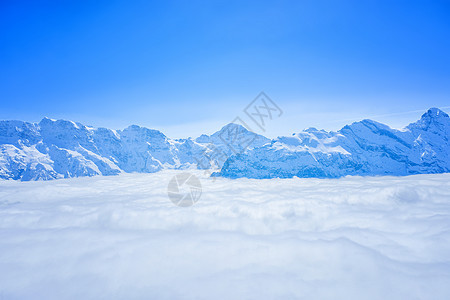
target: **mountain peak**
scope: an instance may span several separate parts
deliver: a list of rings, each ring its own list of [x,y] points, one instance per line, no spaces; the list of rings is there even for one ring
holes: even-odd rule
[[[155,129],[151,129],[137,125],[131,125],[126,128],[120,131],[122,135],[130,137],[132,136],[136,137],[147,138],[157,138],[164,139],[167,137],[160,131]]]
[[[412,128],[419,128],[427,130],[431,127],[440,126],[440,124],[445,124],[449,123],[450,119],[448,114],[437,108],[430,108],[429,110],[422,115],[421,119],[414,123],[410,124],[407,128],[411,129]]]
[[[57,120],[46,117],[44,117],[38,124],[39,126],[44,127],[48,126],[53,127],[55,126],[62,129],[77,129],[75,130],[81,129],[85,129],[85,127],[83,124],[69,120],[59,119]]]
[[[55,119],[51,119],[51,118],[44,116],[46,117],[42,117],[44,118],[39,122],[55,122],[56,120]]]
[[[219,130],[210,135],[203,134],[195,139],[196,142],[202,143],[206,143],[211,142],[211,139],[228,137],[231,136],[238,134],[250,135],[255,136],[259,136],[259,135],[249,130],[243,126],[239,124],[233,123],[228,123]]]
[[[430,108],[427,112],[422,115],[421,119],[439,118],[447,118],[450,116],[443,111],[438,108]]]
[[[229,123],[221,128],[218,132],[228,131],[232,131],[245,132],[249,132],[249,130],[243,126],[239,124],[233,123]]]

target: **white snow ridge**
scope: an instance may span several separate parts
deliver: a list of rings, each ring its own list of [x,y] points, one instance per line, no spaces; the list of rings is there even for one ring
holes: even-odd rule
[[[221,169],[215,176],[234,178],[289,178],[296,177],[334,178],[350,175],[406,175],[450,172],[450,118],[446,113],[434,107],[425,113],[420,120],[407,126],[404,130],[397,130],[371,120],[364,120],[344,127],[337,132],[328,132],[311,128],[290,137],[282,137],[272,140],[249,131],[240,125],[228,124],[211,136],[203,135],[195,139],[191,138],[172,140],[159,131],[133,125],[119,131],[102,128],[94,129],[75,122],[45,118],[37,124],[18,121],[0,121],[0,178],[26,181],[101,175],[116,175],[123,172],[153,173],[165,169],[182,169],[193,168],[206,169],[214,167]],[[214,150],[217,155],[205,160],[205,154]]]

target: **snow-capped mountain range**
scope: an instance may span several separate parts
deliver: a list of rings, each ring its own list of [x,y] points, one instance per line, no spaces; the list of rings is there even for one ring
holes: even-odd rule
[[[311,128],[289,137],[279,137],[272,140],[249,131],[237,124],[229,124],[210,136],[203,135],[195,139],[170,139],[160,131],[133,125],[118,131],[102,128],[94,128],[70,121],[45,118],[38,123],[18,121],[0,121],[0,178],[26,181],[99,175],[114,175],[123,172],[139,172],[150,173],[165,169],[184,169],[188,168],[217,169],[213,176],[258,178],[291,177],[339,177],[347,175],[401,175],[450,172],[450,118],[446,113],[436,108],[431,108],[417,121],[400,131],[371,120],[365,120],[348,125],[335,133]]]
[[[0,121],[0,178],[26,181],[31,180],[47,180],[59,178],[100,175],[114,175],[123,172],[137,172],[152,173],[165,168],[182,169],[195,167],[203,169],[220,168],[228,157],[243,150],[241,141],[251,137],[251,145],[245,148],[259,147],[271,141],[266,138],[248,131],[240,125],[228,124],[211,136],[203,135],[196,139],[171,139],[167,137],[160,131],[133,125],[123,130],[117,131],[104,128],[94,128],[70,121],[45,118],[38,123],[32,123],[20,121]]]

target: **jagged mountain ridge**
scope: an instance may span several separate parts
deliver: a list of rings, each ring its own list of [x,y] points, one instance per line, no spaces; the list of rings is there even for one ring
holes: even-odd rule
[[[347,175],[402,175],[450,172],[450,119],[446,113],[433,107],[425,113],[421,119],[402,130],[397,130],[371,120],[365,120],[348,125],[335,133],[311,128],[289,137],[279,137],[272,140],[248,131],[240,125],[229,124],[210,136],[203,135],[195,139],[171,139],[158,130],[132,125],[122,130],[116,131],[104,128],[94,128],[70,121],[45,118],[38,123],[18,121],[0,121],[0,178],[26,181],[99,175],[114,175],[123,172],[156,172],[165,168],[182,169],[194,167],[203,169],[212,168],[222,169],[214,175],[232,178],[245,177],[253,178],[294,177],[339,177]]]
[[[370,120],[365,120],[348,125],[336,132],[328,132],[311,128],[290,137],[280,137],[261,147],[249,150],[245,153],[231,157],[224,165],[221,171],[215,175],[233,178],[244,177],[255,178],[294,177],[292,176],[304,177],[335,178],[350,175],[405,175],[427,173],[439,173],[450,172],[450,118],[446,113],[436,108],[432,108],[425,113],[418,122],[412,123],[402,130],[393,129],[383,124]]]
[[[245,135],[252,135],[254,139],[249,147],[260,146],[269,140],[264,137],[250,132],[241,126],[234,124],[228,124],[211,136],[202,136],[205,141],[197,141],[191,138],[177,140],[168,138],[160,131],[134,125],[129,126],[123,130],[116,131],[104,128],[94,128],[70,121],[45,118],[38,123],[32,123],[20,121],[0,121],[0,178],[19,180],[44,180],[84,176],[103,175],[114,175],[123,172],[140,172],[151,173],[166,168],[181,169],[193,167],[206,168],[220,168],[227,157],[234,154],[230,145],[236,144],[235,140],[229,138],[230,132],[235,132],[236,136]],[[223,155],[210,155],[213,151]]]

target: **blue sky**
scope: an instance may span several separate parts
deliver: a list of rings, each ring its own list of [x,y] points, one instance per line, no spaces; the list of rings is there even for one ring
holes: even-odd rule
[[[268,124],[266,136],[287,135],[310,126],[335,130],[350,122],[369,117],[399,128],[416,119],[429,107],[440,107],[449,112],[450,97],[450,1],[319,1],[10,1],[2,1],[0,5],[0,118],[38,121],[44,116],[69,119],[92,125],[120,129],[132,123],[158,129],[172,137],[196,136],[203,132],[211,133],[238,116],[244,116],[242,111],[260,91],[264,91],[285,111],[281,117]]]

